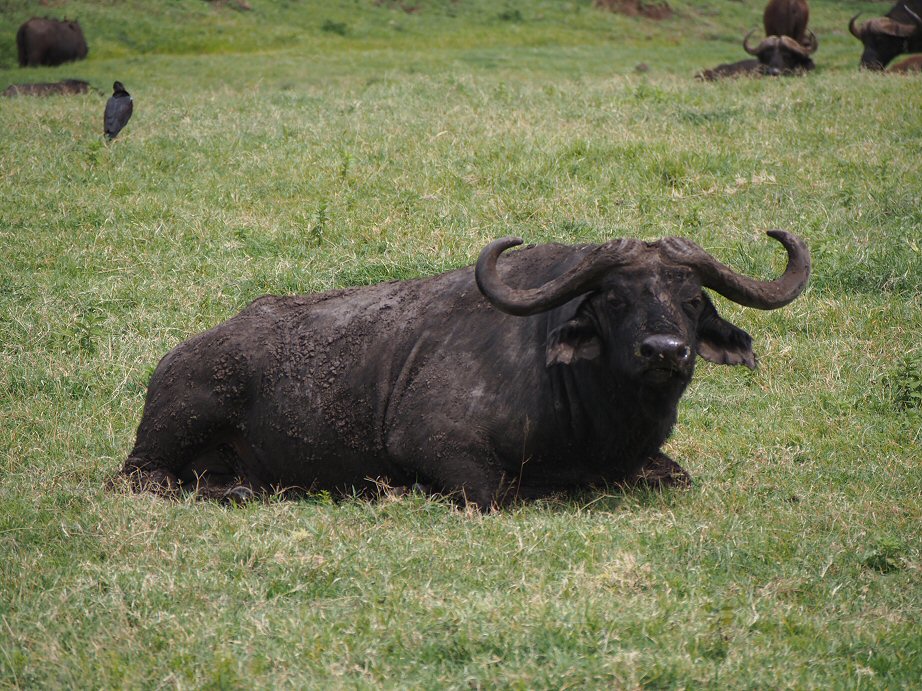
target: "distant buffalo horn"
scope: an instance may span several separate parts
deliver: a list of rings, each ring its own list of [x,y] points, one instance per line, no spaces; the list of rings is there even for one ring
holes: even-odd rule
[[[807,30],[807,42],[800,44],[805,48],[807,55],[814,53],[818,48],[818,41],[815,35],[811,30]]]
[[[748,42],[755,30],[748,33],[744,39],[743,44],[744,50],[751,55],[757,56],[764,50],[768,48],[775,48],[779,43],[790,51],[806,57],[815,52],[818,46],[818,42],[814,34],[810,31],[810,42],[805,45],[788,36],[768,36],[761,41],[756,48],[751,48]]]
[[[918,25],[901,23],[887,17],[874,18],[865,22],[856,29],[854,25],[854,20],[860,15],[855,15],[849,23],[849,30],[855,37],[861,40],[866,33],[879,34],[902,38],[906,38],[912,36],[922,25],[922,20],[918,19],[918,15],[914,15],[913,19]]]
[[[785,248],[788,254],[788,262],[784,272],[779,278],[771,281],[761,281],[741,275],[719,262],[693,242],[683,238],[668,238],[661,241],[662,250],[672,260],[686,265],[697,272],[704,286],[743,306],[767,310],[781,307],[791,302],[805,289],[810,273],[810,253],[805,243],[798,237],[783,230],[769,230],[767,235],[779,241]]]
[[[594,289],[599,281],[611,269],[628,264],[644,244],[638,240],[626,239],[613,240],[594,249],[576,265],[556,278],[538,287],[529,289],[515,289],[505,284],[500,277],[497,268],[497,259],[502,252],[523,242],[521,238],[509,236],[493,241],[482,250],[476,265],[475,276],[478,287],[494,306],[504,312],[518,316],[527,316],[552,309],[565,303],[574,297]]]
[[[851,18],[849,22],[849,30],[852,35],[860,40],[863,40],[864,29],[864,25],[862,25],[856,29],[855,25],[855,21],[861,13],[858,13]]]
[[[791,52],[796,53],[804,57],[808,57],[816,49],[815,45],[811,51],[810,46],[802,44],[788,36],[777,37],[782,45]]]
[[[755,49],[751,48],[748,43],[749,39],[754,32],[755,34],[755,30],[751,30],[744,38],[743,45],[744,50],[750,55],[757,56],[762,49],[767,46],[768,38],[764,39]]]

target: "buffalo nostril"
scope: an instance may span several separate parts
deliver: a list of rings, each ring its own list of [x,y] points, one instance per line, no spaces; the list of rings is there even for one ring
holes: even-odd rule
[[[656,335],[648,337],[642,341],[637,350],[638,355],[642,358],[648,360],[661,360],[682,363],[686,362],[691,356],[691,349],[685,341],[671,336]]]

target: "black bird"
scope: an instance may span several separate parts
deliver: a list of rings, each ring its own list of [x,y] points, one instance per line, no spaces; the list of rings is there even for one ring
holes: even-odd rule
[[[133,112],[133,100],[120,81],[115,81],[113,85],[113,94],[108,100],[105,108],[104,121],[105,136],[109,139],[113,139],[127,124]]]

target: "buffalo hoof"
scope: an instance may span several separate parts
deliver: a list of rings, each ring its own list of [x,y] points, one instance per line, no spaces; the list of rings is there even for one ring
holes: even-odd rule
[[[244,485],[238,485],[227,490],[223,494],[223,500],[229,504],[242,505],[252,500],[257,496],[251,488]]]
[[[685,488],[692,486],[693,482],[690,474],[676,462],[664,454],[660,453],[650,458],[647,462],[631,479],[629,484],[636,485],[644,485],[657,489],[674,487]]]
[[[148,492],[169,498],[178,498],[180,494],[180,484],[178,478],[172,473],[164,469],[148,470],[127,465],[121,474],[127,479],[128,485],[134,492]]]

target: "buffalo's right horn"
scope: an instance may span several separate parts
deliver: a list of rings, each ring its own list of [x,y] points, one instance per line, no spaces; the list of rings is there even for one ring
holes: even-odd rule
[[[864,26],[862,25],[856,29],[855,25],[855,21],[861,13],[858,13],[851,18],[849,22],[849,30],[852,35],[860,40],[863,40]]]
[[[758,49],[753,49],[748,45],[748,41],[752,34],[755,33],[755,30],[751,30],[744,38],[743,45],[744,50],[749,54],[754,56],[758,54]],[[759,48],[762,47],[760,43]]]
[[[770,230],[766,234],[782,243],[788,254],[788,262],[785,270],[781,276],[771,281],[762,281],[745,276],[722,264],[693,242],[683,238],[668,238],[660,241],[661,248],[672,260],[690,267],[697,272],[704,286],[712,289],[731,300],[744,306],[767,310],[781,307],[791,302],[805,289],[810,273],[810,252],[803,240],[793,234],[780,230]]]
[[[475,270],[475,277],[479,289],[496,308],[513,315],[526,316],[549,310],[561,305],[573,298],[594,289],[610,269],[628,264],[644,244],[640,240],[621,239],[608,242],[592,250],[575,266],[540,286],[528,289],[518,289],[508,286],[499,275],[496,262],[503,251],[523,243],[521,238],[509,236],[493,241],[481,251]]]

